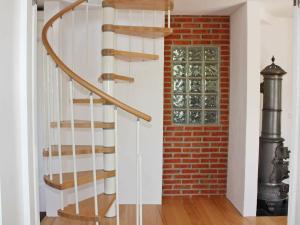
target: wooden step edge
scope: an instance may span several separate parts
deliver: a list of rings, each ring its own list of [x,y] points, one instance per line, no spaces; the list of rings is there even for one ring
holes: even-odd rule
[[[85,199],[85,200],[79,202],[79,206],[81,210],[82,209],[82,202],[86,202],[89,201],[91,205],[86,205],[88,204],[84,203],[84,208],[85,214],[79,214],[79,215],[75,213],[75,204],[73,204],[66,206],[64,210],[58,209],[58,215],[69,219],[84,221],[91,222],[98,222],[102,223],[108,210],[109,210],[115,201],[116,199],[116,194],[108,195],[104,194],[100,194],[99,196],[98,194],[99,212],[99,217],[87,215],[86,210],[90,210],[92,211],[88,213],[94,213],[94,198]],[[70,209],[66,210],[65,209],[69,208],[70,206],[72,209],[70,213]]]
[[[60,190],[64,190],[69,189],[74,187],[74,182],[73,173],[69,172],[71,173],[63,173],[63,182],[61,185],[59,178],[59,174],[53,174],[53,178],[51,181],[50,176],[51,175],[45,175],[44,178],[44,182],[49,186],[55,189]],[[84,185],[87,184],[94,182],[93,181],[92,171],[79,171],[81,172],[77,172],[77,182],[78,186]],[[96,180],[101,180],[112,177],[115,177],[115,171],[111,171],[97,170]]]
[[[88,99],[73,99],[73,103],[76,104],[90,104],[90,99],[86,98]],[[106,102],[106,100],[104,99],[93,99],[93,103],[96,104],[105,104]]]
[[[96,121],[94,123],[95,128],[104,129],[113,129],[115,128],[115,124],[113,123],[108,123]],[[89,121],[83,121],[77,120],[76,122],[75,120],[74,127],[77,128],[83,128],[81,129],[87,128],[91,128],[91,122]],[[71,128],[71,122],[69,121],[61,121],[60,126],[62,128]],[[58,125],[57,122],[51,122],[50,126],[52,127],[50,128],[57,128]]]
[[[121,60],[128,61],[143,61],[154,60],[158,60],[159,58],[159,56],[157,55],[144,53],[134,52],[124,51],[120,50],[108,49],[103,49],[102,52],[102,56],[112,56],[117,58]]]
[[[110,73],[104,73],[106,74],[102,74],[99,78],[98,81],[101,82],[109,80],[115,80],[116,82],[120,81],[132,83],[134,82],[134,78],[133,77],[129,77],[116,74]]]
[[[147,10],[164,11],[173,10],[174,8],[174,1],[172,0],[156,0],[156,3],[152,3],[151,5],[151,1],[147,0],[141,1],[143,0],[131,0],[127,1],[113,0],[105,0],[102,2],[102,6],[103,8],[108,7],[119,9],[124,9],[143,10]]]
[[[159,27],[153,27],[133,26],[126,26],[120,25],[106,24],[102,26],[102,31],[105,32],[112,32],[120,34],[127,35],[143,37],[155,39],[154,38],[166,37],[172,34],[173,33],[173,29],[169,28]]]
[[[77,144],[76,149],[76,155],[81,155],[92,154],[92,146],[78,146]],[[115,148],[113,147],[107,147],[99,146],[95,146],[95,153],[97,154],[106,153],[106,154],[115,152]],[[73,154],[72,147],[71,145],[63,145],[61,150],[62,156],[68,156]],[[59,156],[58,146],[57,145],[53,145],[51,150],[52,154],[51,155],[55,157],[55,156]],[[50,149],[47,148],[43,149],[43,157],[49,157],[49,150]]]

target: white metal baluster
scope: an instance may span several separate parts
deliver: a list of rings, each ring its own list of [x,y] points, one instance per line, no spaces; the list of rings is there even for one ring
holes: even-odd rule
[[[59,164],[59,176],[60,184],[63,184],[63,174],[62,157],[62,153],[61,134],[61,125],[60,98],[60,80],[59,76],[60,74],[58,66],[56,64],[56,101],[57,107],[56,105],[57,129],[57,142],[58,146]],[[60,191],[61,199],[61,209],[65,208],[64,207],[64,201],[63,190]]]
[[[132,12],[133,11],[129,10],[129,26],[130,26],[134,25],[132,23]],[[129,34],[129,50],[131,53],[132,49],[132,38]],[[129,72],[128,72],[129,74],[127,75],[131,76],[132,72],[132,63],[130,60],[128,65],[129,65],[128,69],[129,67]]]
[[[48,97],[48,89],[47,76],[48,78],[47,69],[47,63],[48,57],[47,53],[45,49],[43,49],[43,119],[45,119],[43,126],[45,132],[43,134],[45,135],[43,136],[45,143],[45,145],[47,145],[48,133],[48,126],[47,111],[48,105],[47,107]],[[44,171],[45,175],[49,176],[49,157],[44,157]],[[49,152],[49,149],[48,150]]]
[[[137,122],[137,126],[136,130],[137,134],[136,147],[137,163],[136,161],[137,167],[137,223],[138,225],[142,225],[143,223],[143,211],[142,192],[142,157],[140,149],[140,120],[138,117]]]
[[[72,31],[71,43],[71,47],[72,49],[71,52],[72,52],[71,57],[71,67],[74,71],[75,68],[74,63],[74,46],[75,48],[74,44],[75,28],[75,10],[73,9],[71,14],[72,18],[72,29],[71,27]]]
[[[74,113],[73,94],[73,83],[72,79],[70,79],[69,84],[69,92],[70,100],[71,124],[72,142],[72,149],[73,165],[74,183],[75,195],[76,213],[77,214],[79,214],[79,206],[78,191],[77,172],[77,164],[76,155],[75,136],[75,128],[74,117]]]
[[[171,12],[172,11],[168,10],[168,28],[171,28]]]
[[[95,213],[95,215],[98,219],[99,213],[98,199],[97,194],[97,187],[96,168],[96,160],[95,141],[95,137],[94,118],[94,106],[93,95],[91,92],[90,97],[90,109],[91,125],[91,129],[92,147],[92,157],[93,173],[93,177],[94,195]],[[96,225],[100,224],[99,223],[97,220]]]
[[[145,39],[146,38],[142,37],[142,52],[145,53]],[[145,26],[145,12],[143,9],[142,14],[142,26]]]
[[[115,130],[115,164],[116,182],[116,209],[117,225],[120,225],[120,217],[119,200],[119,174],[118,157],[118,128],[117,130],[118,124],[118,112],[117,107],[115,107],[114,112]]]
[[[156,18],[157,14],[156,16],[156,11],[154,11],[153,18],[153,27],[156,27]],[[156,40],[154,37],[153,42],[153,54],[157,53],[156,52]]]
[[[87,73],[86,73],[88,77],[89,71],[89,5],[87,0],[86,9],[86,30],[87,28],[86,33],[87,44],[86,53],[86,57],[87,63],[86,61],[87,65],[86,65],[87,67]]]
[[[51,97],[52,93],[51,82],[51,67],[50,62],[51,64],[51,59],[49,55],[47,55],[47,81],[48,87],[47,106],[47,113],[48,133],[48,142],[49,160],[49,168],[50,180],[54,179],[53,178],[52,157],[52,139],[51,135],[52,131],[51,124]]]

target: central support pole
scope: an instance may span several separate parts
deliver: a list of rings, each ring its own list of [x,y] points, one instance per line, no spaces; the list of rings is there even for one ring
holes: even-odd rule
[[[115,129],[103,129],[103,143],[104,147],[114,147],[115,143]],[[115,64],[113,56],[102,56],[102,73],[106,73],[110,74],[114,73],[114,64]],[[115,9],[110,7],[103,7],[103,24],[115,24]],[[103,107],[103,121],[109,123],[115,122],[114,115],[114,105],[105,104]],[[102,45],[103,49],[114,49],[114,33],[110,31],[104,31],[103,34],[103,41]],[[113,171],[116,169],[115,160],[115,153],[111,154],[104,154],[104,171]],[[111,195],[116,193],[116,177],[106,178],[104,182],[105,184],[104,190],[105,194]],[[114,80],[104,80],[103,83],[103,88],[106,93],[114,97]],[[115,202],[112,207],[107,211],[106,217],[116,217],[116,207]]]

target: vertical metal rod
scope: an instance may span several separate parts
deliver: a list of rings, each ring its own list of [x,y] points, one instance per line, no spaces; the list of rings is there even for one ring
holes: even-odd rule
[[[93,177],[94,195],[95,215],[98,219],[99,213],[98,199],[97,190],[96,165],[96,160],[95,141],[95,136],[94,117],[94,106],[93,95],[91,92],[90,97],[90,108],[91,126],[91,130],[92,148],[92,157],[93,173]],[[96,224],[98,225],[99,223],[97,220]]]
[[[69,84],[69,92],[70,100],[71,124],[72,142],[72,148],[73,166],[74,185],[75,195],[76,213],[77,214],[79,214],[79,207],[78,190],[77,171],[77,165],[75,140],[75,129],[74,114],[73,95],[73,83],[72,79],[70,79]]]
[[[140,149],[140,120],[138,117],[137,122],[137,147],[136,145],[137,151],[137,158],[138,176],[138,199],[139,221],[139,225],[142,225],[143,223],[143,210],[142,193],[142,157]]]
[[[145,50],[145,39],[146,38],[142,37],[142,51],[144,54]],[[143,9],[142,14],[142,26],[146,25],[145,24],[145,12]]]
[[[157,39],[153,38],[153,54],[157,53],[156,52],[156,40]],[[156,27],[156,20],[157,14],[156,16],[156,11],[154,11],[153,18],[153,27]]]
[[[171,28],[171,12],[172,11],[168,10],[168,28]]]
[[[129,10],[129,26],[132,26],[132,12],[133,11]],[[132,38],[133,37],[129,36],[129,50],[131,53],[132,49]],[[129,73],[128,71],[130,77],[132,73],[131,74],[132,70],[131,72],[132,68],[132,64],[130,60],[129,63]]]
[[[88,76],[89,72],[89,7],[88,2],[87,0],[86,9],[86,30],[87,28],[86,32],[87,46],[86,50],[87,52],[86,51],[87,69],[87,73],[86,73]]]
[[[98,209],[97,192],[97,187],[96,170],[96,159],[95,142],[95,136],[94,119],[94,108],[93,95],[91,92],[90,97],[90,104],[91,122],[91,129],[92,147],[92,157],[93,173],[94,191],[94,195],[95,211],[95,215],[98,216]]]
[[[120,217],[119,200],[119,174],[118,157],[118,128],[117,130],[118,124],[118,112],[117,107],[115,107],[114,112],[115,130],[115,164],[116,182],[116,209],[117,225],[120,225]]]
[[[52,137],[51,132],[52,134],[51,121],[51,97],[52,93],[51,82],[50,75],[51,77],[51,64],[50,66],[51,60],[49,55],[47,55],[47,75],[46,73],[47,79],[48,88],[47,105],[47,111],[48,133],[48,142],[49,160],[49,168],[50,180],[54,179],[53,178],[52,157]]]
[[[71,68],[74,70],[75,69],[74,64],[74,44],[75,28],[75,12],[73,8],[72,13],[72,31],[71,46],[72,50],[70,51],[72,52],[71,57]]]
[[[60,94],[59,73],[59,69],[57,65],[56,66],[56,88],[56,104],[57,104],[56,108],[57,126],[57,139],[58,147],[59,165],[59,176],[60,184],[64,183],[63,182],[63,174],[62,157],[62,153],[61,134],[61,124],[60,105]],[[65,208],[64,207],[63,190],[60,191],[61,197],[61,209]]]

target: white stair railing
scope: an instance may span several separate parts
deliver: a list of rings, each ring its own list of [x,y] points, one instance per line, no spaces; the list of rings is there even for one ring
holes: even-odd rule
[[[63,173],[62,154],[61,133],[61,112],[60,107],[61,109],[60,102],[61,104],[60,97],[60,80],[59,75],[60,77],[59,69],[56,65],[55,71],[56,85],[55,93],[56,91],[56,110],[57,128],[57,142],[59,162],[59,181],[62,186],[63,182]],[[60,193],[61,205],[61,209],[65,208],[64,207],[64,201],[63,190],[61,190]]]
[[[115,129],[115,158],[116,180],[116,213],[117,225],[120,225],[120,215],[119,190],[119,176],[118,151],[118,110],[116,106],[114,110]]]
[[[79,204],[78,189],[77,170],[77,158],[76,153],[75,134],[75,130],[74,111],[74,107],[73,100],[74,102],[73,93],[73,83],[72,79],[70,79],[69,83],[69,87],[70,105],[70,119],[71,127],[72,145],[72,149],[73,167],[74,187],[75,193],[75,198],[76,214],[79,214]]]
[[[94,197],[95,217],[99,218],[99,213],[98,198],[97,189],[96,166],[96,160],[95,141],[95,137],[94,118],[94,100],[92,92],[90,95],[90,109],[91,127],[91,131],[92,149],[92,161],[93,175],[93,179]],[[97,220],[96,225],[100,224],[99,223]]]
[[[136,201],[137,199],[136,206],[136,224],[138,225],[142,225],[143,223],[143,211],[142,192],[142,157],[140,149],[140,120],[141,119],[137,118],[136,127],[136,171],[137,175],[136,176],[137,180],[136,184],[137,192]]]
[[[48,89],[47,98],[47,114],[48,140],[48,147],[49,157],[48,164],[50,180],[53,180],[53,176],[52,159],[52,138],[51,119],[51,96],[52,92],[51,87],[52,87],[51,82],[51,61],[50,56],[47,55],[47,61],[46,59],[47,65],[46,64],[47,70],[46,68],[47,78]]]

